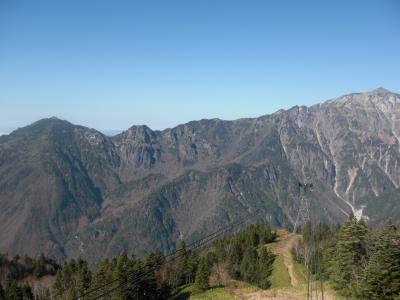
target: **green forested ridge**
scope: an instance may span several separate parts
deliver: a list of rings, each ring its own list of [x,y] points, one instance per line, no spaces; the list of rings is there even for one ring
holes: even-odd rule
[[[26,256],[18,256],[10,257],[6,255],[0,255],[0,299],[33,299],[33,292],[31,286],[26,282],[28,279],[39,280],[44,277],[55,275],[60,266],[53,260],[41,255],[37,258],[33,258]],[[36,297],[36,299],[45,299],[41,297],[49,297],[50,290],[45,291],[41,290]]]
[[[95,268],[90,269],[87,262],[81,259],[70,260],[61,267],[42,256],[37,259],[1,256],[0,299],[72,299],[87,292],[93,291],[81,299],[93,299],[110,290],[114,292],[105,295],[100,299],[173,299],[176,292],[180,297],[183,291],[190,291],[190,294],[202,293],[210,288],[225,285],[222,277],[228,274],[229,278],[244,281],[263,289],[270,288],[270,278],[275,257],[265,245],[274,241],[277,235],[268,225],[254,224],[197,250],[192,250],[182,240],[173,260],[168,260],[158,251],[154,251],[142,259],[123,253],[118,257],[100,262]],[[293,250],[293,256],[295,260],[309,267],[313,289],[324,288],[325,281],[344,299],[398,300],[400,296],[400,231],[392,222],[380,227],[369,228],[362,220],[358,221],[353,217],[340,226],[333,227],[322,224],[306,224],[303,229],[303,239]],[[25,278],[39,278],[52,275],[52,283],[47,291],[38,296],[35,290]]]
[[[293,250],[294,258],[299,262],[306,264],[311,274],[311,279],[323,281],[328,281],[333,288],[341,296],[347,299],[370,299],[391,300],[400,298],[400,230],[390,222],[384,226],[372,229],[367,227],[362,219],[358,221],[352,216],[347,222],[340,226],[332,228],[321,224],[315,226],[310,223],[306,224],[303,231],[303,243]]]
[[[253,284],[263,288],[268,288],[270,285],[268,278],[271,275],[274,256],[265,246],[265,244],[274,241],[276,234],[271,231],[270,227],[265,227],[259,223],[248,227],[233,237],[217,242],[217,252],[223,254],[225,258],[228,258],[228,271],[230,276],[234,279],[239,279]]]
[[[17,272],[13,272],[2,282],[6,288],[0,288],[0,299],[35,299],[62,299],[73,299],[90,291],[91,293],[80,298],[83,299],[93,299],[113,289],[113,292],[105,295],[100,299],[166,299],[173,295],[176,290],[188,284],[193,284],[194,292],[200,293],[210,288],[210,275],[215,273],[218,278],[222,269],[230,274],[232,278],[242,280],[267,289],[270,285],[268,278],[271,274],[274,256],[264,245],[273,241],[276,235],[269,226],[257,223],[197,250],[190,250],[182,240],[173,259],[168,261],[158,250],[149,254],[143,259],[123,253],[118,257],[100,262],[95,268],[90,269],[87,262],[83,259],[69,260],[62,266],[55,265],[51,269],[47,263],[44,274],[42,263],[36,268],[26,268]],[[24,277],[35,273],[38,276],[53,275],[53,284],[43,298],[38,298],[34,293],[33,289],[23,281]],[[42,257],[37,260],[41,262],[46,258]],[[222,282],[217,282],[218,286]]]
[[[378,224],[390,217],[397,221],[400,213],[398,202],[400,178],[397,166],[400,155],[397,139],[392,128],[397,128],[396,118],[391,114],[397,114],[400,106],[393,109],[394,98],[400,104],[400,95],[390,92],[373,91],[353,94],[306,108],[297,106],[290,109],[252,119],[225,121],[216,119],[195,121],[159,131],[143,126],[134,126],[112,138],[95,130],[54,118],[41,120],[0,138],[0,252],[35,256],[42,253],[61,262],[68,258],[76,258],[80,256],[93,266],[124,251],[142,256],[155,248],[167,253],[174,249],[181,233],[189,242],[227,225],[242,213],[250,215],[254,211],[260,212],[276,227],[293,226],[299,207],[299,179],[312,178],[315,190],[310,195],[310,214],[320,222],[330,223],[344,222],[352,208],[342,200],[350,201],[357,210],[365,206],[364,213],[372,224]]]

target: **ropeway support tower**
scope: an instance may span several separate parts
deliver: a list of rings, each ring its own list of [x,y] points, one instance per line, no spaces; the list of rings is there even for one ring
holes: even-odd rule
[[[312,190],[313,184],[311,183],[303,183],[299,182],[298,184],[300,189],[300,202],[299,209],[294,226],[293,233],[296,233],[300,222],[303,227],[307,222],[311,221],[310,220],[310,197],[308,197],[308,195]]]

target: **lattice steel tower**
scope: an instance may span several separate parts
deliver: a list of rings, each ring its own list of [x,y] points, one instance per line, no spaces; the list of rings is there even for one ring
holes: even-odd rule
[[[309,220],[310,222],[310,197],[308,197],[308,194],[312,191],[312,187],[313,187],[312,183],[303,183],[299,182],[298,184],[300,189],[300,204],[299,209],[294,226],[293,233],[297,233],[296,232],[300,221],[302,226],[304,226]]]

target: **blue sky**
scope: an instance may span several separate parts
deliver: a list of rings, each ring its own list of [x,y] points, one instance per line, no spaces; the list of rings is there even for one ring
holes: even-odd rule
[[[155,129],[162,129],[195,119],[208,118],[236,119],[242,117],[254,117],[297,105],[309,105],[350,92],[365,91],[381,86],[396,92],[400,92],[400,0],[359,1],[241,1],[237,0],[127,1],[74,0],[58,1],[39,1],[0,0],[0,132],[28,124],[40,118],[54,116],[99,129],[125,129],[134,124],[146,124]]]

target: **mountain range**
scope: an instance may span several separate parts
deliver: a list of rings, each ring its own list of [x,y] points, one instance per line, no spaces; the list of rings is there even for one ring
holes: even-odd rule
[[[312,183],[313,188],[306,198],[311,201],[307,209],[314,220],[332,224],[343,222],[351,213],[372,223],[380,223],[390,218],[400,221],[400,95],[380,88],[369,92],[350,94],[309,107],[299,106],[260,117],[227,121],[216,119],[195,121],[160,131],[155,131],[145,126],[134,126],[112,137],[104,135],[98,131],[54,118],[44,119],[0,137],[0,253],[37,255],[43,253],[62,261],[68,258],[81,257],[93,263],[124,251],[141,255],[156,247],[166,252],[175,248],[180,239],[191,241],[243,217],[254,217],[280,227],[293,227],[303,202],[300,183]]]

